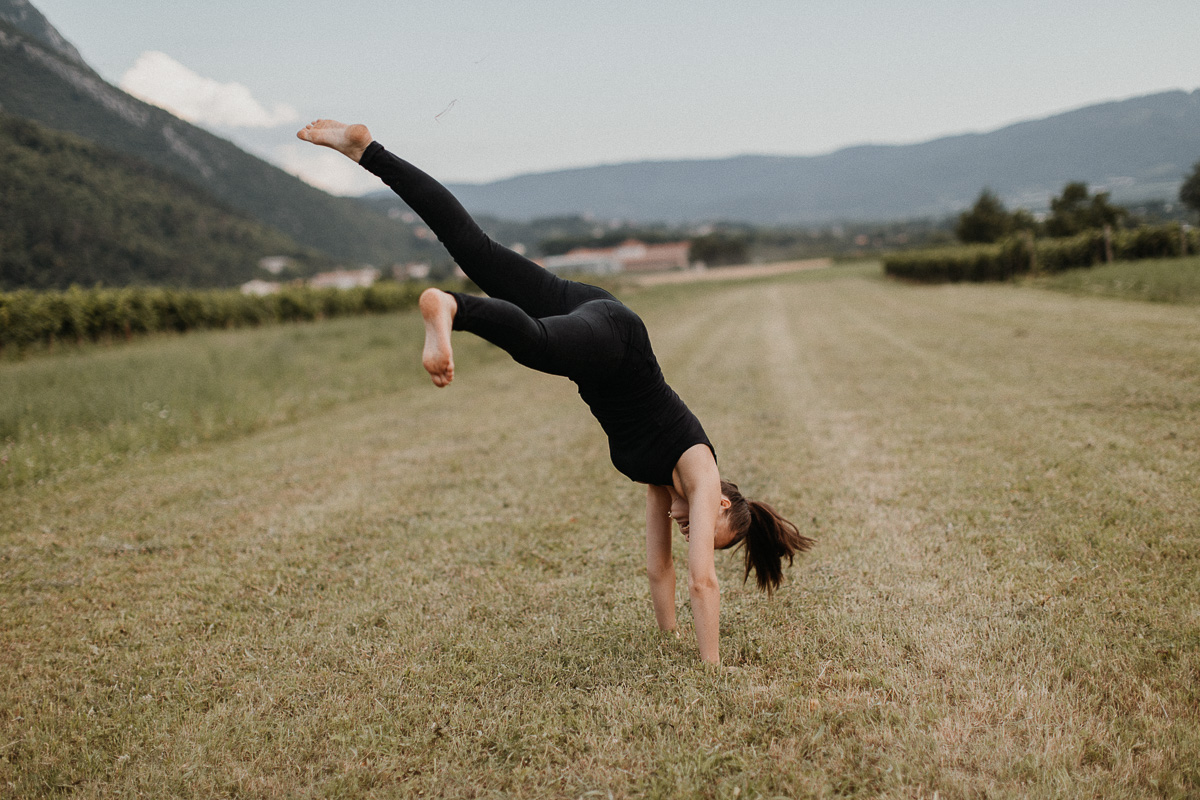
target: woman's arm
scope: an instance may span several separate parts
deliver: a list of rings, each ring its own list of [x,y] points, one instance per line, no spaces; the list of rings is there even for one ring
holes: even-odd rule
[[[688,550],[689,593],[701,660],[719,665],[719,614],[720,600],[714,560],[714,542],[716,525],[721,506],[720,475],[711,451],[707,446],[698,445],[688,450],[680,459],[676,469],[679,485],[688,503],[690,524]]]
[[[675,574],[671,546],[672,529],[669,514],[671,507],[670,492],[664,487],[649,485],[647,494],[646,517],[646,539],[647,573],[652,601],[658,626],[661,630],[672,631],[676,629],[675,588]]]

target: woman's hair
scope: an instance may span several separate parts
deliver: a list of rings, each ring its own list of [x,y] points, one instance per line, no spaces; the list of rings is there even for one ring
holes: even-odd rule
[[[769,504],[744,498],[735,483],[721,480],[722,493],[732,502],[726,512],[730,529],[735,536],[724,549],[742,545],[745,555],[745,583],[753,567],[759,589],[770,594],[782,581],[782,559],[786,556],[790,566],[796,553],[809,550],[817,541],[801,534],[796,526],[776,512]]]

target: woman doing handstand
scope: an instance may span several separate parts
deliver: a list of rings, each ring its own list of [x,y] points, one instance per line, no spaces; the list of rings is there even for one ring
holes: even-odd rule
[[[300,139],[339,151],[384,181],[421,217],[468,276],[489,296],[481,297],[429,289],[420,296],[420,309],[427,328],[422,362],[437,387],[447,386],[454,378],[451,330],[469,331],[506,350],[519,364],[571,379],[608,436],[613,465],[632,480],[647,484],[646,533],[647,570],[656,621],[662,630],[675,631],[675,575],[671,552],[672,519],[688,543],[688,584],[700,655],[705,662],[718,663],[719,594],[713,551],[740,545],[745,549],[745,578],[753,567],[759,587],[770,593],[782,580],[782,559],[808,549],[814,543],[767,504],[745,499],[734,484],[721,480],[712,446],[698,420],[664,380],[641,319],[604,289],[560,278],[487,237],[456,199],[438,182],[373,141],[367,127],[320,119],[297,133]]]

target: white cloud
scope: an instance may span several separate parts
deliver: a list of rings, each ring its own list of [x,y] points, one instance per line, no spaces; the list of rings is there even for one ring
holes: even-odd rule
[[[130,94],[167,110],[183,119],[196,124],[232,127],[273,127],[297,121],[299,116],[295,109],[284,104],[277,104],[269,110],[255,100],[248,88],[238,83],[222,83],[199,75],[162,52],[148,51],[143,53],[121,79],[120,87]]]
[[[337,151],[298,141],[276,147],[274,161],[286,171],[300,178],[309,184],[333,194],[344,195],[359,195],[369,191],[385,188],[379,179]]]

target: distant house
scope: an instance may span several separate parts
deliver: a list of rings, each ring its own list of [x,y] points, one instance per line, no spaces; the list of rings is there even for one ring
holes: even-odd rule
[[[624,270],[639,272],[646,271],[685,270],[689,267],[688,255],[690,246],[688,241],[656,244],[645,244],[635,240],[629,240],[616,248],[618,258],[621,262]]]
[[[612,254],[610,249],[605,250],[584,248],[576,248],[563,255],[545,257],[541,262],[542,266],[553,272],[563,271],[596,274],[612,274],[622,271],[622,265]]]
[[[613,248],[575,248],[563,255],[546,257],[541,263],[549,271],[571,271],[595,274],[610,274],[620,272],[644,272],[688,269],[689,243],[685,241],[659,244],[648,244],[631,239]]]
[[[281,284],[277,282],[254,279],[241,285],[240,290],[242,294],[260,296],[270,295],[279,291]]]
[[[289,256],[276,255],[274,256],[267,256],[260,259],[257,265],[263,270],[273,275],[278,275],[286,269],[294,265],[295,260]]]
[[[356,270],[337,270],[314,275],[309,281],[309,285],[314,288],[326,288],[349,289],[361,287],[368,287],[374,284],[380,277],[380,270],[373,268],[365,268]]]
[[[393,277],[397,280],[427,280],[431,271],[431,264],[424,262],[411,262],[406,264],[398,264],[393,266],[392,271]]]

